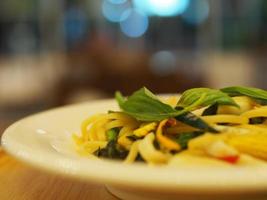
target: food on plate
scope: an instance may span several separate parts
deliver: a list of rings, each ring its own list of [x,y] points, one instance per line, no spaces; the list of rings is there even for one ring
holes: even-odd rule
[[[119,111],[110,110],[106,113],[99,113],[89,117],[81,123],[81,134],[73,134],[73,138],[75,142],[78,153],[85,156],[89,156],[94,155],[95,158],[102,158],[119,159],[126,163],[139,162],[145,162],[149,164],[166,164],[181,163],[181,161],[203,160],[209,163],[217,162],[218,164],[237,165],[244,163],[248,160],[252,160],[264,163],[267,159],[267,91],[256,88],[235,86],[220,89],[200,88],[194,88],[187,90],[180,95],[168,97],[158,97],[146,88],[142,88],[128,97],[124,97],[120,92],[116,92],[115,96],[120,109]]]

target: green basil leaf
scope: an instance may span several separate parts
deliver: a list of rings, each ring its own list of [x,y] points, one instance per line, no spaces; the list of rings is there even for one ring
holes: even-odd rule
[[[207,106],[215,104],[215,103],[219,105],[230,105],[238,107],[238,106],[233,99],[226,94],[219,90],[212,89],[208,88],[194,88],[192,89],[186,90],[182,95],[180,99],[177,104],[178,107],[182,107],[190,111],[198,108]]]
[[[182,111],[178,111],[173,108],[169,105],[166,104],[162,102],[150,91],[144,87],[144,88],[141,89],[135,92],[127,99],[126,99],[122,96],[120,92],[116,92],[115,96],[121,109],[126,113],[140,121],[159,121],[168,118],[174,117],[184,112]]]
[[[115,96],[116,100],[118,103],[120,107],[124,104],[126,100],[125,99],[122,94],[118,91],[116,91]]]
[[[260,103],[265,104],[267,104],[267,91],[265,90],[260,89],[251,87],[233,86],[234,87],[230,87],[222,88],[221,91],[225,93],[226,93],[231,96],[247,96],[260,101]]]
[[[186,112],[175,117],[175,119],[183,123],[196,128],[206,132],[218,133],[218,131],[212,127],[199,117],[190,112],[186,111]]]
[[[212,105],[207,108],[203,111],[202,116],[215,115],[217,114],[218,106],[218,104],[216,103]]]

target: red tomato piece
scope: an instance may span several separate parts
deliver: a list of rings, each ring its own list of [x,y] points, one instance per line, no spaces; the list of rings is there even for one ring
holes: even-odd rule
[[[239,156],[237,155],[233,156],[227,156],[219,158],[219,159],[223,160],[232,164],[234,164],[239,160]]]

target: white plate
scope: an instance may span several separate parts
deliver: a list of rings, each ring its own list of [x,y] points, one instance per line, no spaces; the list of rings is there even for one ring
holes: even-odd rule
[[[101,161],[88,159],[77,155],[75,151],[70,137],[72,133],[79,132],[81,121],[92,114],[117,109],[116,103],[112,100],[101,100],[103,101],[92,102],[59,108],[37,114],[18,121],[5,131],[2,138],[2,144],[5,150],[16,158],[39,168],[70,177],[92,182],[100,182],[106,184],[110,191],[121,198],[126,199],[174,199],[179,198],[184,200],[189,199],[226,199],[236,199],[239,197],[243,199],[267,199],[267,167],[252,167],[234,168],[202,167],[196,166],[171,168],[155,166],[148,166],[144,164],[136,164],[126,165],[116,161],[103,160]]]

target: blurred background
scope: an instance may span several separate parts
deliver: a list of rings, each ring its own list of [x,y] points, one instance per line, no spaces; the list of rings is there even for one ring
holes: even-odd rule
[[[116,89],[127,95],[144,85],[156,93],[177,93],[191,87],[199,87],[204,86],[218,88],[230,85],[240,85],[253,86],[267,89],[267,1],[259,0],[117,0],[0,0],[0,135],[7,126],[16,120],[26,115],[53,107],[96,99],[112,97]]]

